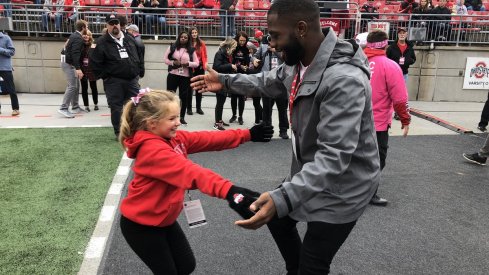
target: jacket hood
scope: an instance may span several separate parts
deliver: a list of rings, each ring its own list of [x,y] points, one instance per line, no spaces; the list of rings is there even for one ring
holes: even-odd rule
[[[155,140],[160,140],[164,142],[166,142],[163,138],[152,133],[147,131],[141,130],[136,132],[133,136],[129,137],[124,140],[124,144],[127,149],[127,156],[130,158],[135,158],[137,154],[140,147],[145,141],[154,139]]]
[[[347,63],[357,67],[361,69],[370,77],[370,73],[368,60],[362,49],[359,46],[354,40],[345,41],[337,38],[335,33],[329,28],[322,31],[325,35],[325,40],[321,43],[326,45],[327,41],[334,41],[337,43],[329,43],[335,47],[328,49],[327,53],[322,52],[318,52],[315,58],[317,58],[320,64],[325,64],[322,62],[327,62],[327,67],[330,67],[338,63]],[[329,60],[323,60],[327,58]],[[321,54],[321,56],[317,55]]]

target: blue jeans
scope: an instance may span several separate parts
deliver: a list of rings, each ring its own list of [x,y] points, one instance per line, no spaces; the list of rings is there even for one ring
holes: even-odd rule
[[[8,93],[10,95],[11,103],[12,110],[19,110],[19,103],[15,88],[13,76],[12,71],[0,71],[0,77],[4,79],[0,83],[1,91]]]
[[[233,12],[220,11],[219,13],[221,20],[221,36],[225,36],[226,37],[230,36],[234,37],[236,33],[235,26],[235,13]]]
[[[55,31],[59,32],[61,29],[61,24],[63,19],[63,15],[61,14],[56,14],[55,17]],[[48,14],[44,13],[46,14],[42,14],[42,20],[41,22],[43,31],[48,31],[48,20],[50,19]]]
[[[146,30],[148,34],[154,34],[154,32],[152,26],[157,22],[161,29],[161,34],[165,34],[166,32],[166,18],[163,16],[158,15],[154,14],[146,14],[145,17]]]

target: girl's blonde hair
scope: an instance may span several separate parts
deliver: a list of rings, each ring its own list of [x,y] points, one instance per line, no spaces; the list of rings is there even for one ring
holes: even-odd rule
[[[87,42],[89,45],[93,44],[94,41],[92,32],[91,31],[87,29],[85,36],[86,34],[89,38]]]
[[[233,51],[233,47],[235,48],[237,45],[237,43],[235,39],[231,37],[228,37],[227,39],[220,43],[220,47],[226,50],[227,54],[230,55],[231,55]]]
[[[119,141],[124,148],[124,140],[129,137],[134,135],[137,130],[147,130],[147,121],[149,120],[162,118],[166,116],[168,112],[167,103],[176,103],[180,105],[180,101],[176,94],[168,91],[160,90],[153,90],[148,88],[140,91],[138,96],[133,98],[124,105],[123,112],[121,116],[121,124],[120,128]]]

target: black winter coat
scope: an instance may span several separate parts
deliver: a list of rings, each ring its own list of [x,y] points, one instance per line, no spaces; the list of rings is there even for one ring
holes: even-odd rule
[[[82,53],[85,43],[83,39],[81,34],[79,32],[75,32],[70,35],[69,40],[67,44],[65,49],[65,53],[66,63],[67,63],[75,67],[75,69],[80,70],[81,68],[81,64],[80,62]]]
[[[226,52],[226,49],[220,48],[219,49],[216,53],[214,58],[213,67],[211,67],[219,73],[222,73],[227,74],[236,73],[232,68],[232,64],[229,60],[229,58]]]
[[[137,76],[144,76],[144,60],[140,60],[140,55],[134,38],[126,34],[123,40],[123,45],[128,55],[128,58],[121,58],[121,55],[119,51],[120,45],[114,41],[114,40],[108,33],[96,39],[96,46],[90,56],[90,64],[96,77],[104,79],[108,77],[114,77],[128,79],[132,79]]]
[[[387,49],[386,54],[388,58],[399,64],[399,59],[403,56],[405,58],[404,63],[403,65],[398,65],[401,67],[403,74],[407,74],[408,72],[409,66],[415,63],[416,61],[415,51],[414,51],[412,42],[406,40],[406,42],[408,46],[405,51],[403,55],[401,53],[401,51],[397,44],[398,40],[396,39],[393,44],[390,45]]]

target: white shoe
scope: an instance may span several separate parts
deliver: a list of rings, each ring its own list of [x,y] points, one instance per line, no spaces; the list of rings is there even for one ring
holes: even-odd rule
[[[74,116],[71,112],[66,109],[58,109],[60,110],[56,111],[67,118],[74,118]]]

